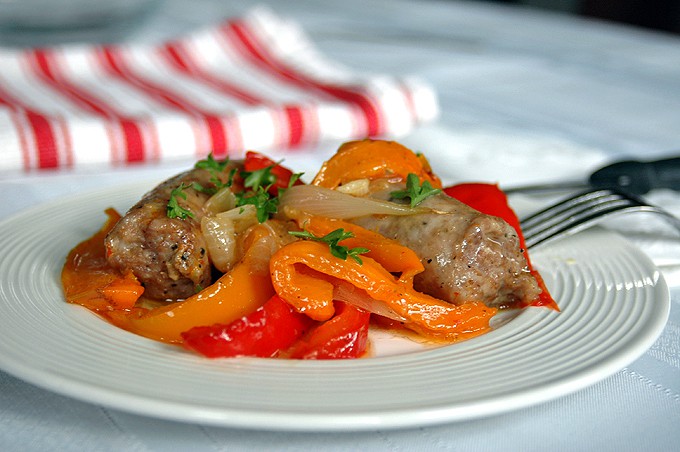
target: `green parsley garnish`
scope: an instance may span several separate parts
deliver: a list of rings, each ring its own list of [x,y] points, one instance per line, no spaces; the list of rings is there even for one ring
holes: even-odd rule
[[[254,171],[242,171],[240,174],[243,179],[243,184],[247,191],[236,194],[237,200],[237,206],[242,206],[248,204],[254,205],[256,209],[258,221],[262,223],[269,219],[269,216],[276,213],[278,209],[279,201],[278,197],[269,193],[271,189],[277,181],[277,176],[271,172],[280,162]],[[289,186],[293,184],[301,175],[292,174]],[[280,193],[282,189],[280,187],[278,191]]]
[[[409,173],[407,177],[406,189],[397,191],[391,192],[391,197],[398,199],[410,198],[410,206],[415,207],[427,198],[433,195],[440,193],[442,189],[437,189],[433,188],[429,181],[424,181],[421,186],[419,179],[415,173]]]
[[[195,190],[199,192],[211,195],[215,194],[217,192],[217,188],[213,187],[206,187],[197,182],[192,182],[191,187]]]
[[[176,218],[185,219],[188,217],[194,217],[193,213],[179,205],[177,198],[187,199],[187,194],[183,191],[191,186],[181,183],[180,185],[171,191],[170,198],[166,207],[166,213],[169,218]]]
[[[341,259],[345,260],[349,257],[353,258],[357,263],[361,264],[363,263],[359,256],[370,251],[369,249],[361,247],[351,248],[351,249],[338,243],[341,241],[355,236],[352,232],[346,231],[342,228],[339,228],[322,237],[319,237],[308,231],[289,231],[289,234],[299,237],[309,239],[320,242],[327,243],[332,255]]]
[[[293,186],[300,178],[305,173],[292,173],[288,181],[287,187],[283,187],[283,182],[278,180],[280,176],[274,173],[273,171],[277,166],[278,168],[283,161],[283,159],[271,165],[252,171],[243,171],[239,174],[243,180],[244,187],[257,191],[259,187],[266,187],[268,191],[275,185],[278,189],[277,191],[279,195],[284,190]]]
[[[290,178],[287,189],[288,188],[290,188],[295,185],[296,182],[301,178],[304,173],[302,172],[300,173],[293,173]]]
[[[265,187],[259,186],[256,190],[236,194],[237,206],[242,206],[250,204],[255,206],[257,218],[259,223],[263,223],[268,220],[270,214],[275,214],[278,209],[279,200],[278,197],[272,197],[268,192],[269,186]]]
[[[230,171],[227,182],[223,183],[214,173],[210,180],[210,182],[215,186],[211,187],[206,187],[197,182],[193,182],[190,186],[196,190],[196,191],[211,195],[215,194],[221,189],[227,187],[231,187],[233,183],[233,179],[238,169],[234,168]]]
[[[211,195],[214,194],[222,188],[231,186],[233,182],[233,179],[237,171],[234,167],[229,174],[228,181],[224,184],[218,175],[224,171],[229,163],[229,159],[227,158],[221,161],[215,160],[211,152],[206,158],[197,162],[194,166],[197,169],[201,169],[208,170],[211,174],[210,182],[215,186],[213,187],[206,187],[196,182],[192,182],[192,187],[197,191]]]
[[[215,160],[213,155],[211,152],[205,159],[197,161],[195,165],[195,169],[205,169],[210,171],[221,172],[225,169],[229,162],[229,159],[227,158],[221,161]]]
[[[243,171],[241,174],[244,180],[244,187],[249,188],[256,192],[261,187],[269,186],[273,184],[277,181],[277,177],[271,171],[278,163],[277,164],[268,166],[254,171]]]

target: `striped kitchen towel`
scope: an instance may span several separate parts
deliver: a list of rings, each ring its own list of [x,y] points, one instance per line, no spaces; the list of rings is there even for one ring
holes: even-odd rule
[[[414,78],[358,73],[343,67],[322,55],[296,23],[279,17],[268,9],[257,8],[242,16],[182,38],[158,45],[67,46],[33,49],[0,49],[0,171],[80,167],[87,164],[125,165],[132,163],[203,157],[212,151],[216,157],[240,157],[246,149],[291,149],[331,140],[347,140],[368,137],[398,137],[408,132],[417,124],[435,118],[438,112],[436,95],[428,84]]]

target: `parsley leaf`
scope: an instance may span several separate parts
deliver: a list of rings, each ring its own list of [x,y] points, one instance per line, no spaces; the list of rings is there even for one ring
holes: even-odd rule
[[[328,244],[332,255],[345,261],[349,256],[361,265],[363,263],[359,256],[370,251],[369,249],[361,247],[349,248],[347,246],[339,245],[339,242],[346,239],[354,237],[353,232],[345,231],[342,227],[329,233],[322,237],[319,237],[308,231],[289,231],[289,234],[299,237],[309,239]]]
[[[227,158],[221,161],[215,160],[213,155],[211,152],[205,159],[197,161],[195,165],[195,169],[205,169],[210,171],[221,172],[225,169],[229,162],[229,159]]]
[[[244,187],[249,188],[256,192],[260,187],[272,185],[277,181],[276,175],[272,174],[272,170],[278,163],[277,164],[268,166],[254,171],[244,171],[240,174],[244,179]]]
[[[433,188],[429,181],[424,181],[421,186],[419,179],[415,173],[409,173],[407,177],[406,189],[397,191],[391,192],[391,197],[398,199],[410,198],[410,206],[415,207],[427,198],[433,195],[440,193],[442,189],[437,189]]]
[[[194,217],[194,214],[190,210],[186,209],[179,205],[177,198],[187,199],[187,194],[183,191],[191,186],[181,183],[180,185],[171,191],[170,198],[166,207],[166,213],[169,218],[176,218],[185,219],[188,217]]]
[[[242,206],[250,204],[255,206],[257,218],[259,223],[263,223],[268,220],[270,214],[275,214],[278,209],[279,200],[277,196],[272,198],[268,191],[268,187],[259,186],[257,189],[250,192],[244,192],[236,194],[237,206]]]
[[[209,187],[204,186],[197,182],[193,182],[191,185],[192,188],[199,192],[207,194],[212,195],[216,193],[221,189],[227,187],[231,187],[233,183],[233,178],[238,169],[234,168],[230,171],[227,182],[223,183],[215,174],[210,178],[210,182],[215,186]]]
[[[214,194],[222,188],[229,187],[233,184],[233,179],[237,171],[236,167],[232,169],[229,174],[228,181],[224,184],[218,175],[226,169],[229,162],[228,158],[221,161],[215,160],[211,152],[206,158],[197,162],[194,166],[197,169],[201,169],[208,170],[211,174],[210,182],[215,186],[213,187],[206,187],[197,182],[192,182],[192,187],[197,191],[211,195]]]
[[[288,184],[287,188],[289,188],[293,187],[298,180],[304,175],[304,172],[300,172],[302,173],[293,173],[290,178]]]
[[[216,193],[217,192],[217,188],[211,187],[206,187],[197,182],[192,182],[191,187],[195,190],[199,192],[211,195]]]

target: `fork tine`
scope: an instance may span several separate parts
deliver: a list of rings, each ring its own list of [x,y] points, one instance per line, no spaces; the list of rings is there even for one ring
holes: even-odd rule
[[[616,213],[623,213],[627,211],[639,211],[641,206],[633,205],[620,205],[589,211],[583,211],[568,218],[568,221],[560,223],[551,223],[539,229],[532,232],[525,240],[528,247],[533,247],[539,244],[559,237],[563,235],[576,233],[592,226],[596,223]]]
[[[609,211],[640,204],[628,198],[622,198],[619,194],[604,190],[598,190],[582,193],[559,202],[523,220],[521,224],[525,239],[533,243],[533,236],[542,236],[551,237],[552,233],[564,229],[569,229],[574,225],[579,223],[583,217],[596,212],[608,213]]]
[[[680,231],[680,220],[667,212],[657,207],[649,205],[640,199],[617,191],[606,189],[598,189],[578,194],[570,198],[563,200],[524,219],[520,222],[527,247],[532,247],[569,233],[574,233],[587,228],[604,219],[614,214],[637,211],[645,211],[661,214],[675,227]]]
[[[559,215],[566,216],[573,212],[590,208],[593,203],[606,202],[612,200],[618,200],[622,198],[617,194],[609,190],[598,189],[579,193],[570,198],[563,199],[554,204],[521,220],[521,224],[524,232],[535,225],[541,225]]]

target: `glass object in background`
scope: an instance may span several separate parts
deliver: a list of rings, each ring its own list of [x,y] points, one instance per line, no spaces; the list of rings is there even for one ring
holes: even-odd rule
[[[116,42],[147,17],[159,4],[161,0],[0,0],[0,45],[20,47],[33,46],[45,46],[78,41],[101,42]]]

